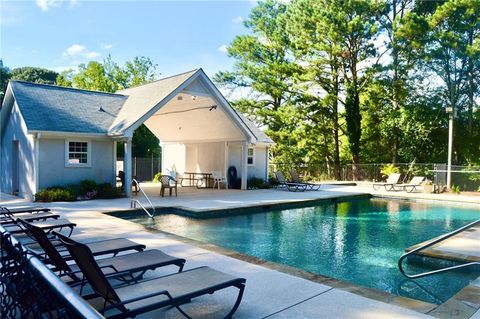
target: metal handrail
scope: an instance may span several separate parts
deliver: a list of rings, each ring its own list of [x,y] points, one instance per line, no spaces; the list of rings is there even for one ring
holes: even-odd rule
[[[443,235],[436,239],[423,245],[416,248],[404,254],[399,258],[398,262],[398,266],[401,273],[406,277],[411,279],[415,279],[427,276],[444,272],[476,265],[480,265],[480,262],[470,262],[459,265],[448,267],[427,272],[419,273],[421,274],[410,275],[406,274],[403,268],[402,263],[407,257],[411,255],[434,245],[455,235],[473,226],[478,223],[480,223],[480,219],[479,219],[447,234]]]
[[[135,179],[132,179],[132,182],[135,183],[138,188],[138,189],[147,200],[150,205],[152,209],[152,213],[148,212],[148,211],[140,201],[136,199],[131,199],[130,204],[131,208],[136,208],[136,206],[137,202],[140,206],[146,213],[150,218],[154,218],[155,210],[155,208],[148,196],[146,194],[141,187],[139,182]]]
[[[137,208],[136,205],[137,204],[142,208],[149,217],[153,219],[154,217],[154,215],[149,212],[141,203],[141,202],[136,199],[131,199],[130,205],[131,203],[131,208]]]

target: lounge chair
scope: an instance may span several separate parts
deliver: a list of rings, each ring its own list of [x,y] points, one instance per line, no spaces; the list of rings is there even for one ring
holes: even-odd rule
[[[48,232],[56,230],[60,231],[65,228],[69,228],[70,230],[69,236],[71,235],[76,224],[71,222],[66,219],[57,219],[53,220],[47,221],[42,221],[31,223],[34,225]],[[28,231],[22,224],[17,222],[16,224],[10,225],[4,225],[4,228],[11,234],[20,234],[24,233]]]
[[[212,171],[212,175],[214,182],[213,187],[214,189],[217,184],[218,189],[220,189],[220,185],[221,183],[225,184],[225,188],[228,189],[228,186],[226,178],[222,176],[221,172],[217,171]]]
[[[310,190],[315,191],[319,190],[321,186],[320,184],[310,183],[302,181],[299,175],[296,170],[293,169],[289,171],[292,179],[292,182],[301,184],[305,184],[307,186],[307,190]]]
[[[235,287],[239,289],[238,297],[233,307],[226,317],[230,319],[240,304],[242,298],[246,280],[226,274],[208,267],[200,267],[178,273],[115,288],[111,285],[87,246],[76,242],[67,237],[61,237],[62,242],[64,243],[95,293],[85,297],[101,314],[111,318],[120,318],[131,317],[165,307],[174,306],[186,317],[191,318],[179,306],[189,302],[194,298],[213,293],[226,288]]]
[[[374,183],[373,186],[374,190],[378,190],[383,187],[384,187],[386,191],[389,191],[393,190],[395,185],[399,183],[400,178],[401,174],[399,173],[393,173],[387,178],[386,182],[382,183]]]
[[[289,182],[285,179],[284,174],[280,171],[275,171],[275,175],[276,179],[279,184],[280,187],[285,187],[290,191],[295,192],[300,191],[304,192],[307,188],[307,185],[306,185],[302,183],[295,183]]]
[[[414,176],[410,181],[410,182],[403,184],[398,184],[394,185],[394,189],[397,191],[398,190],[403,190],[409,192],[409,193],[414,191],[417,190],[417,187],[420,187],[425,179],[425,177],[423,176]]]
[[[147,270],[153,270],[160,267],[174,265],[179,267],[179,273],[184,269],[185,259],[175,257],[168,255],[157,249],[153,249],[132,253],[96,260],[97,265],[102,269],[102,273],[111,277],[127,278],[127,280],[135,280],[142,277]],[[79,282],[83,279],[77,274],[81,271],[78,265],[69,265],[52,244],[48,241],[41,241],[49,258],[46,260],[53,265],[60,276],[67,276],[75,282]],[[55,233],[62,243],[68,242],[79,243],[72,239],[59,233]],[[88,248],[92,256],[94,256],[92,251],[87,244],[82,244]],[[36,229],[35,231],[39,233],[42,229]]]
[[[161,175],[160,179],[161,187],[160,194],[163,198],[164,196],[165,189],[169,189],[169,195],[172,196],[172,189],[176,190],[175,191],[175,196],[177,196],[177,183],[176,179],[169,175]]]
[[[61,216],[50,212],[28,213],[23,213],[13,214],[7,211],[0,211],[0,224],[4,225],[11,224],[15,224],[15,220],[18,218],[21,218],[28,221],[38,221],[50,219],[57,219]]]
[[[65,261],[71,260],[71,257],[66,249],[55,236],[51,237],[42,229],[23,220],[19,220],[27,230],[27,233],[35,242],[24,246],[35,255],[41,259],[46,259],[48,256],[49,249],[53,248]],[[91,250],[94,256],[111,255],[115,256],[119,253],[133,250],[138,252],[143,251],[146,247],[145,245],[134,242],[125,238],[115,238],[111,239],[103,240],[85,243]]]
[[[0,212],[7,212],[11,214],[26,213],[34,213],[45,212],[49,212],[50,210],[49,208],[41,207],[22,207],[8,208],[4,206],[1,206],[0,208]]]

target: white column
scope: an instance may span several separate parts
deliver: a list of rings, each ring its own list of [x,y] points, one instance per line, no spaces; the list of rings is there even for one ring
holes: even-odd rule
[[[113,186],[116,187],[117,179],[117,143],[115,140],[112,142],[113,148],[112,152],[113,162],[113,168],[112,166],[113,172]]]
[[[452,161],[453,141],[453,123],[454,113],[452,112],[453,113],[449,113],[449,124],[448,145],[448,154],[447,175],[447,189],[451,190],[451,167]]]
[[[131,197],[132,193],[131,191],[132,189],[131,185],[132,181],[132,148],[131,139],[128,139],[128,140],[124,142],[124,164],[125,182],[124,186],[125,188],[124,190],[127,197]]]
[[[246,191],[247,187],[247,175],[248,177],[247,170],[248,166],[247,162],[248,152],[248,143],[243,141],[242,145],[241,154],[241,189]]]
[[[266,164],[265,171],[265,180],[266,184],[268,182],[269,172],[269,147],[266,147],[265,150],[265,166]]]
[[[224,146],[224,162],[224,174],[226,181],[226,189],[228,189],[228,167],[229,155],[228,142],[225,141]]]

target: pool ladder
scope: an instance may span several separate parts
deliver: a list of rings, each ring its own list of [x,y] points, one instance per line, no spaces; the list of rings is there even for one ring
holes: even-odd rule
[[[476,265],[480,266],[480,262],[470,262],[462,264],[421,273],[412,275],[407,274],[404,270],[402,264],[405,259],[411,255],[432,246],[453,236],[479,223],[480,223],[480,219],[479,219],[460,228],[451,232],[441,236],[436,239],[418,247],[404,254],[399,258],[398,262],[398,266],[401,273],[406,277],[410,279],[415,279],[427,276],[449,271],[468,267]]]
[[[136,179],[132,179],[132,182],[135,183],[141,193],[147,200],[150,205],[151,209],[152,209],[152,213],[149,212],[145,207],[138,199],[133,199],[133,197],[130,201],[130,207],[133,208],[137,208],[137,204],[150,218],[154,219],[155,208],[149,198],[140,186],[140,184]]]

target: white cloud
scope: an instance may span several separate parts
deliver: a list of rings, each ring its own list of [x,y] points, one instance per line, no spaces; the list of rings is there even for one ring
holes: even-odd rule
[[[113,46],[113,44],[103,44],[102,47],[104,50],[110,50]]]
[[[218,51],[223,52],[221,53],[225,53],[229,52],[227,50],[228,46],[225,44],[221,45],[218,49]]]
[[[74,7],[78,4],[78,0],[35,0],[36,4],[41,10],[45,12],[54,7],[59,7],[63,4],[61,3],[68,2],[69,4],[70,9]]]
[[[233,19],[232,20],[233,23],[241,23],[245,20],[240,16],[237,17]]]
[[[88,50],[85,46],[78,44],[74,44],[69,47],[63,52],[62,56],[66,58],[77,58],[81,57],[91,59],[93,59],[101,56],[100,52],[92,51]]]

